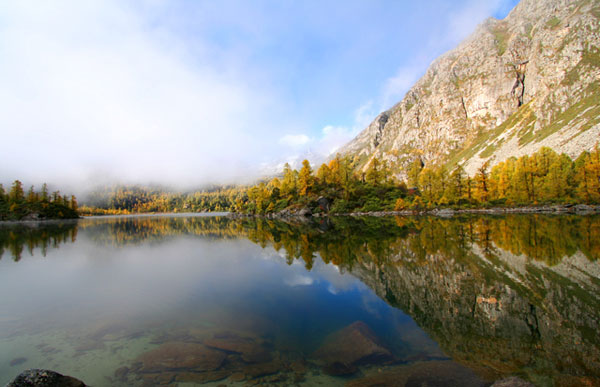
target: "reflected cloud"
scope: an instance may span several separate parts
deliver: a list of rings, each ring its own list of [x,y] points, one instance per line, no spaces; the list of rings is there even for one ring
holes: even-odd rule
[[[304,275],[294,275],[293,277],[289,278],[287,278],[283,280],[285,284],[292,287],[299,286],[307,286],[311,285],[315,282],[314,279],[308,276]]]

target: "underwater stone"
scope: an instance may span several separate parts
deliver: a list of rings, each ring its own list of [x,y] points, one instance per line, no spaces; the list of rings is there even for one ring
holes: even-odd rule
[[[5,387],[86,387],[85,383],[75,378],[68,376],[66,376],[50,370],[36,369],[30,369],[24,371]]]

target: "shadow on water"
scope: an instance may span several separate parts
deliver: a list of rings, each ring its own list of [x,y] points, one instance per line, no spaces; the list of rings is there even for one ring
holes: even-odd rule
[[[314,367],[328,375],[355,375],[341,381],[347,385],[430,384],[442,381],[478,386],[508,375],[518,375],[539,385],[592,385],[600,383],[600,340],[597,333],[600,320],[600,216],[507,215],[454,217],[449,219],[430,217],[363,218],[341,217],[322,218],[301,222],[249,218],[235,219],[224,217],[124,217],[82,220],[77,223],[30,227],[22,226],[0,227],[0,251],[6,250],[18,262],[24,249],[45,251],[62,243],[74,243],[79,229],[97,246],[117,247],[159,244],[195,236],[207,241],[248,240],[264,249],[273,249],[291,266],[301,265],[310,273],[318,265],[334,265],[337,271],[357,278],[389,305],[406,313],[454,362],[444,361],[444,354],[405,352],[395,349],[383,330],[360,321],[321,333],[310,351],[288,356],[275,335],[252,335],[244,331],[225,331],[208,327],[201,332],[183,328],[153,337],[155,346],[138,356],[115,373],[113,381],[131,382],[140,379],[150,383],[187,382],[205,383],[220,380],[291,384],[306,382]],[[456,363],[466,366],[483,379],[479,379],[460,368],[454,368]],[[363,347],[345,348],[347,342],[363,342]],[[290,340],[287,345],[299,345],[297,341]],[[186,367],[175,365],[191,361]],[[92,339],[90,347],[100,344]],[[375,364],[375,369],[362,367]]]

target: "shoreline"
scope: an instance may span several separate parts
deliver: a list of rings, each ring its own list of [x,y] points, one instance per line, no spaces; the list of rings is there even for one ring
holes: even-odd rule
[[[35,219],[13,220],[0,220],[0,226],[5,225],[16,225],[20,224],[33,225],[42,223],[45,224],[57,223],[76,222],[81,219],[84,219],[81,216],[77,218],[52,219]]]
[[[261,214],[255,214],[231,213],[227,216],[235,218],[248,217],[262,217],[272,219],[299,218],[308,218],[313,217],[317,218],[333,216],[349,216],[353,217],[368,216],[376,217],[395,216],[427,216],[450,217],[463,214],[499,215],[510,214],[545,214],[568,215],[588,215],[600,213],[600,205],[594,205],[578,204],[576,205],[547,205],[537,206],[474,208],[464,209],[441,208],[412,210],[388,211],[357,212],[343,213],[319,213],[313,214],[301,210],[294,213],[285,209],[281,213]]]
[[[224,216],[232,218],[239,218],[252,217],[274,219],[299,218],[321,218],[333,216],[342,217],[356,217],[369,216],[374,217],[397,216],[427,216],[450,217],[457,215],[468,214],[494,215],[515,214],[544,214],[567,215],[585,215],[600,214],[600,205],[576,204],[578,205],[550,205],[515,207],[499,207],[459,209],[443,208],[391,211],[382,211],[339,213],[312,213],[300,210],[296,212],[285,210],[279,213],[261,214],[248,214],[232,212],[222,212],[174,213],[169,212],[163,213],[137,213],[122,215],[97,215],[79,216],[78,218],[54,219],[0,220],[0,225],[35,224],[43,223],[47,224],[54,223],[75,222],[82,219],[114,217],[165,216],[176,216],[180,217],[193,216]]]

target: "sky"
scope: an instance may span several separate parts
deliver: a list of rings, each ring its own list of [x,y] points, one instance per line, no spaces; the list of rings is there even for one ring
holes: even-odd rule
[[[154,183],[189,188],[205,184],[244,183],[287,161],[295,162],[307,156],[326,157],[365,128],[377,114],[399,102],[435,58],[456,46],[488,17],[504,18],[518,0],[432,0],[419,2],[399,0],[244,0],[196,1],[60,0],[49,2],[24,0],[0,3],[0,183],[9,184],[16,179],[39,186],[43,182],[73,190],[113,182],[135,184]]]

